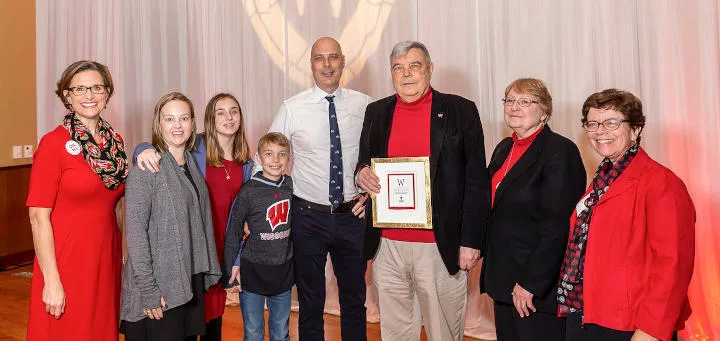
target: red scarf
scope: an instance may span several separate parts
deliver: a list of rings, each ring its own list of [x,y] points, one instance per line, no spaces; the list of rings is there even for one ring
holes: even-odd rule
[[[583,309],[583,281],[585,253],[589,227],[594,207],[612,184],[629,165],[637,153],[639,148],[638,144],[634,144],[621,159],[614,163],[606,157],[601,163],[592,181],[592,190],[584,202],[585,207],[577,216],[566,251],[561,268],[558,292],[558,305],[559,313],[563,315],[580,313]]]
[[[123,184],[128,174],[127,158],[121,136],[105,121],[100,117],[98,123],[99,141],[95,142],[87,127],[79,120],[74,112],[69,112],[64,118],[63,125],[70,135],[72,140],[78,142],[82,148],[83,157],[91,168],[102,180],[106,188],[110,189],[114,189]]]

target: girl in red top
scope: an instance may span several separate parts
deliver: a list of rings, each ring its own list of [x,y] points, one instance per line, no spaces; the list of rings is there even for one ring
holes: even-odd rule
[[[93,61],[79,61],[70,65],[57,83],[56,93],[67,110],[63,124],[43,137],[34,156],[27,202],[32,228],[36,256],[33,270],[27,340],[118,340],[121,256],[121,236],[114,210],[125,190],[125,182],[128,172],[124,143],[120,135],[100,116],[114,90],[112,79],[107,66]]]

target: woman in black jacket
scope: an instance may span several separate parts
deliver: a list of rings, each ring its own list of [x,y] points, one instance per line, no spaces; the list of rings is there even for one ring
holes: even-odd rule
[[[487,292],[495,301],[495,321],[498,341],[517,340],[563,340],[565,332],[565,321],[556,316],[557,308],[555,289],[568,235],[569,217],[585,188],[586,174],[577,146],[571,140],[551,131],[547,123],[552,113],[552,99],[544,83],[537,79],[524,78],[513,81],[505,90],[504,107],[505,122],[514,132],[511,137],[504,138],[494,150],[488,169],[492,182],[492,207],[489,219],[481,280],[481,290]]]

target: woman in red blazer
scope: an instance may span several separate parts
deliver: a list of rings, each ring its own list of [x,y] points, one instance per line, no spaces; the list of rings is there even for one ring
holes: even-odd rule
[[[685,185],[673,172],[651,159],[639,145],[640,137],[645,121],[640,100],[629,92],[613,89],[592,94],[585,102],[582,109],[582,122],[591,145],[603,159],[587,191],[578,204],[571,218],[570,236],[561,271],[558,291],[559,313],[567,316],[566,341],[585,340],[667,340],[676,339],[675,331],[682,328],[690,313],[687,292],[693,269],[695,210]]]

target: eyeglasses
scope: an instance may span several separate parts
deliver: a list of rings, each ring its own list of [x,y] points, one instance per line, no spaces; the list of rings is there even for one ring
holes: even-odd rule
[[[536,101],[529,98],[520,98],[514,99],[510,98],[503,98],[502,101],[503,101],[505,106],[510,107],[512,107],[514,103],[517,103],[521,107],[529,107],[531,104],[536,103],[540,103]]]
[[[601,122],[595,121],[588,121],[583,123],[582,125],[585,130],[589,132],[594,132],[598,130],[601,124],[607,131],[613,131],[618,129],[623,122],[628,122],[628,120],[622,119],[607,119]]]
[[[407,69],[409,72],[414,74],[419,72],[426,65],[424,65],[419,62],[414,62],[409,65],[409,66],[405,67],[404,65],[398,64],[394,64],[391,68],[392,73],[399,74],[405,74]]]
[[[81,96],[85,95],[88,90],[92,93],[97,95],[106,93],[106,85],[98,84],[96,84],[89,87],[83,86],[81,86],[71,87],[67,89],[71,91],[73,95],[77,96]]]

